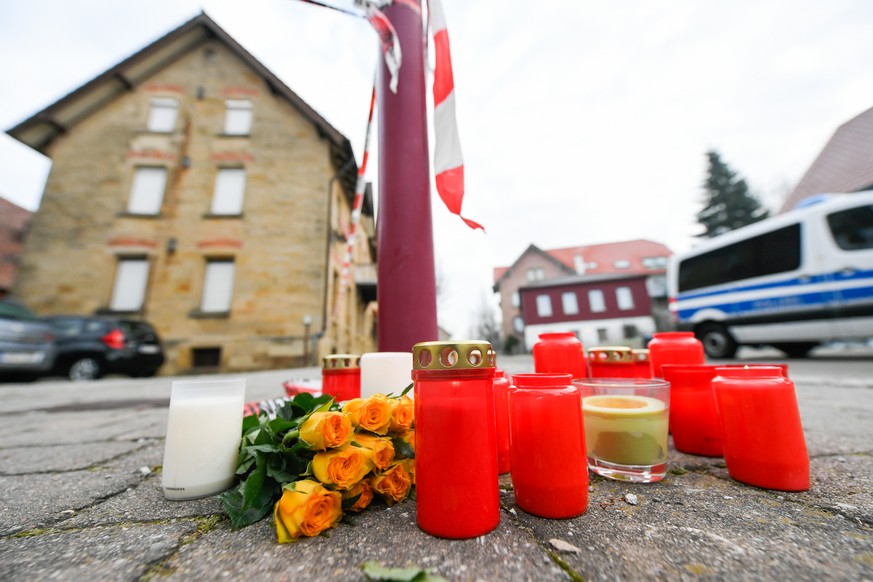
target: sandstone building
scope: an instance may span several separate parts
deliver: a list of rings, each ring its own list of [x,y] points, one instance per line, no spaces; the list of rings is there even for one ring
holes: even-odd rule
[[[122,312],[151,321],[164,340],[167,361],[161,374],[202,370],[241,371],[317,363],[316,356],[334,352],[362,352],[375,350],[375,237],[371,194],[366,195],[353,257],[358,266],[338,302],[345,242],[350,223],[357,167],[349,141],[203,13],[8,131],[11,136],[53,159],[40,209],[35,212],[14,292],[41,314]]]

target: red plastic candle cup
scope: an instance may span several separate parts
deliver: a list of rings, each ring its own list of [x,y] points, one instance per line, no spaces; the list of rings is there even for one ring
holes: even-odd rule
[[[338,403],[360,397],[360,356],[353,354],[335,354],[323,357],[322,376],[322,393],[331,395]]]
[[[510,446],[508,397],[510,386],[510,382],[504,371],[497,369],[493,379],[493,389],[495,410],[498,474],[505,474],[510,472],[511,465],[510,458]]]
[[[594,378],[631,378],[636,377],[636,370],[630,347],[616,346],[596,347],[588,349],[589,377]]]
[[[664,379],[670,383],[670,404],[669,425],[675,449],[685,453],[704,456],[721,457],[723,453],[719,422],[712,386],[712,381],[716,374],[717,365],[698,365],[664,364],[662,370]]]
[[[588,474],[581,404],[579,391],[572,385],[570,374],[515,374],[509,396],[512,478],[516,503],[527,513],[548,518],[567,518],[577,516],[585,512],[588,504]]]
[[[659,379],[650,380],[633,378],[592,378],[572,381],[581,394],[588,463],[590,469],[597,474],[610,479],[645,483],[659,481],[665,477],[668,449],[668,419],[670,402],[669,383]]]
[[[735,480],[762,488],[789,491],[803,491],[810,488],[809,460],[793,383],[783,375],[782,369],[776,366],[718,367],[712,384],[720,425],[725,460],[730,476]]]
[[[533,347],[534,368],[536,373],[569,373],[574,378],[584,378],[588,377],[586,360],[583,345],[573,332],[558,332],[539,334],[539,340]]]
[[[489,343],[482,341],[434,342],[417,343],[413,348],[413,376],[415,397],[416,507],[418,527],[427,533],[444,538],[468,538],[480,536],[494,529],[499,523],[499,501],[495,407],[493,396],[494,357]]]
[[[634,362],[635,370],[635,377],[643,379],[652,379],[652,370],[649,351],[648,349],[632,349],[632,358]]]
[[[648,345],[650,359],[652,367],[652,377],[657,378],[663,378],[661,367],[664,364],[705,364],[705,353],[702,343],[694,336],[693,332],[660,332],[654,334]]]

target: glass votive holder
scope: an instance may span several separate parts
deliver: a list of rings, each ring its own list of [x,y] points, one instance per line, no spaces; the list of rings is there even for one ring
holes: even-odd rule
[[[407,387],[412,383],[412,372],[413,364],[411,352],[372,352],[362,354],[360,361],[360,397],[368,398],[378,393],[399,395]]]
[[[776,366],[733,366],[717,368],[712,384],[720,426],[725,460],[730,476],[735,480],[762,488],[789,491],[803,491],[809,489],[810,483],[809,459],[793,382],[784,376],[783,369]]]
[[[323,357],[322,376],[322,393],[332,396],[336,402],[343,402],[360,397],[361,389],[361,379],[360,356],[353,354],[335,354]]]
[[[669,383],[659,379],[650,380],[631,378],[592,378],[572,381],[581,394],[588,462],[589,468],[598,475],[616,480],[636,482],[654,482],[663,479],[666,474],[668,443]]]
[[[588,357],[589,377],[594,378],[636,378],[636,370],[630,347],[618,346],[591,347],[588,351]]]
[[[588,475],[584,432],[579,391],[572,385],[570,374],[535,374],[515,374],[509,396],[512,479],[515,499],[520,508],[530,514],[548,518],[567,518],[577,516],[586,511],[588,502]]]
[[[184,500],[205,497],[227,490],[234,483],[242,435],[242,423],[245,398],[245,379],[199,381],[190,380],[174,381],[172,385],[162,471],[162,486],[165,497],[170,500]]]
[[[574,332],[554,332],[539,334],[539,340],[533,347],[534,370],[538,373],[569,373],[574,378],[584,378],[588,376],[586,359],[583,345]]]
[[[654,334],[648,345],[649,353],[652,369],[652,377],[657,378],[663,378],[661,368],[662,364],[705,364],[705,352],[702,343],[695,337],[693,332],[659,332]]]

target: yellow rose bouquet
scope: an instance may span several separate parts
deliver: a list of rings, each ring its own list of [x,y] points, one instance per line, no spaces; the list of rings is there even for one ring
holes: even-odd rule
[[[219,497],[234,530],[257,522],[272,511],[279,543],[294,542],[302,536],[315,536],[337,525],[345,512],[362,512],[375,498],[389,505],[404,501],[414,488],[414,403],[407,395],[410,386],[399,396],[378,394],[371,397],[351,400],[342,408],[330,397],[301,393],[277,408],[274,417],[265,412],[245,417],[237,472],[239,484]]]

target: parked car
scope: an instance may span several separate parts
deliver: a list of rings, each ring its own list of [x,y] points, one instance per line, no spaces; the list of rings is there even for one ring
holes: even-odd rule
[[[57,355],[53,371],[75,381],[96,379],[108,374],[120,374],[135,377],[150,377],[155,375],[165,359],[160,339],[154,328],[147,322],[115,316],[92,316],[58,315],[44,318],[52,326],[56,339]]]
[[[4,379],[13,377],[25,379],[34,379],[50,370],[55,360],[54,338],[51,326],[44,322],[21,302],[10,298],[0,298],[0,376]]]

